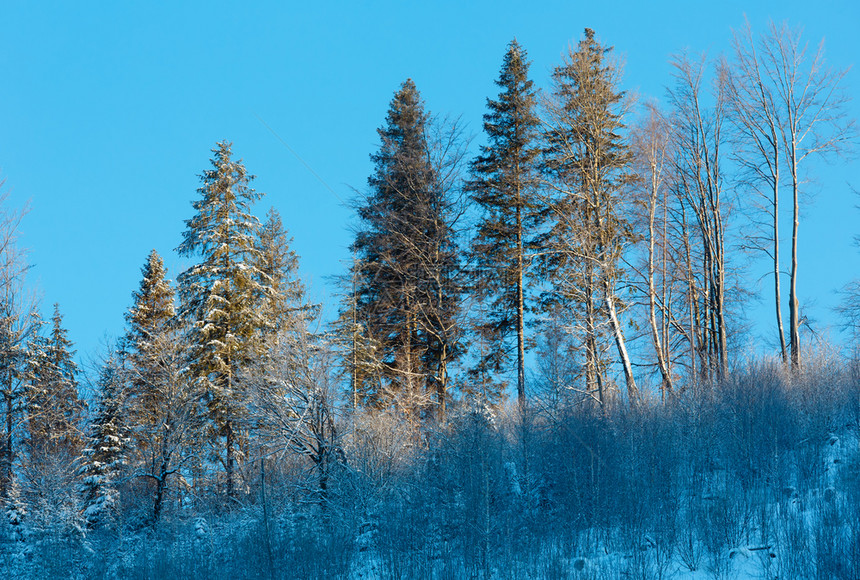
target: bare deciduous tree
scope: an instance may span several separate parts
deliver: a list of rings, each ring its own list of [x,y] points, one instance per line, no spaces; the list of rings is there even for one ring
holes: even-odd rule
[[[644,281],[643,292],[646,298],[648,323],[658,371],[661,377],[661,399],[673,394],[674,386],[670,334],[672,325],[675,320],[671,302],[672,278],[677,279],[671,259],[670,220],[670,197],[666,174],[671,163],[671,155],[668,122],[655,106],[649,104],[645,119],[631,131],[631,145],[633,152],[633,167],[638,177],[631,193],[643,213],[638,218],[640,233],[639,237],[646,246],[645,265],[632,267]]]
[[[688,282],[689,320],[689,339],[698,362],[691,360],[691,367],[698,365],[699,375],[705,378],[724,377],[728,367],[728,335],[726,311],[726,218],[729,208],[723,191],[724,179],[722,168],[723,125],[725,120],[725,83],[722,75],[718,75],[714,82],[711,106],[705,106],[703,90],[706,68],[704,58],[696,63],[683,54],[673,60],[675,83],[668,91],[671,113],[671,136],[674,154],[672,171],[674,178],[672,186],[680,202]],[[695,222],[695,232],[688,229],[688,219]]]
[[[335,467],[345,463],[336,417],[337,409],[337,389],[333,351],[325,338],[311,334],[306,327],[307,322],[301,319],[294,327],[283,331],[265,367],[256,371],[252,409],[258,418],[263,452],[260,457],[285,452],[292,452],[306,457],[314,467],[317,483],[316,494],[321,507],[325,508],[328,501],[329,485]]]
[[[791,359],[792,368],[797,369],[801,363],[799,327],[801,323],[800,305],[797,293],[798,271],[798,248],[801,200],[800,196],[805,177],[802,171],[811,157],[841,152],[854,136],[854,120],[847,117],[846,108],[849,99],[841,86],[848,69],[834,70],[825,63],[823,40],[813,52],[803,39],[801,30],[771,23],[766,33],[756,36],[748,24],[733,37],[734,59],[722,67],[727,81],[726,101],[742,144],[738,158],[756,186],[764,187],[771,227],[764,239],[773,264],[777,327],[783,360]],[[779,225],[780,187],[783,183],[782,167],[788,172],[787,183],[790,189],[792,216],[789,274],[789,336],[787,353],[782,319],[781,276]]]
[[[18,227],[27,209],[17,210],[9,209],[7,194],[2,191],[4,182],[0,179],[0,248],[0,393],[3,409],[2,446],[0,450],[0,496],[5,499],[13,478],[14,448],[15,434],[23,419],[25,389],[23,379],[23,368],[26,358],[27,343],[33,332],[38,330],[31,315],[37,305],[36,298],[25,290],[24,278],[28,269],[25,252],[17,243]]]

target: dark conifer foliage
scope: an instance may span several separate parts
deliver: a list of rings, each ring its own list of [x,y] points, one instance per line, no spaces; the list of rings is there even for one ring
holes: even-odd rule
[[[34,525],[42,527],[47,525],[62,527],[74,521],[73,512],[81,498],[78,492],[78,468],[83,445],[83,419],[85,404],[79,397],[77,387],[77,366],[74,361],[73,346],[63,325],[59,307],[55,304],[49,332],[45,335],[41,330],[43,324],[36,314],[34,320],[36,330],[28,343],[28,358],[25,372],[26,388],[21,453],[13,486],[20,490],[30,506],[38,505],[39,509],[21,529]]]
[[[135,423],[145,428],[154,427],[161,422],[160,416],[164,409],[165,404],[160,388],[165,380],[165,355],[163,351],[166,341],[174,346],[174,352],[179,350],[177,326],[175,318],[174,293],[166,276],[166,271],[161,256],[153,249],[142,269],[142,278],[139,289],[133,293],[133,304],[126,314],[127,330],[122,341],[123,356],[127,360],[129,368],[130,397],[136,414]]]
[[[481,382],[488,373],[503,373],[511,367],[516,367],[516,385],[519,404],[525,405],[525,315],[527,311],[525,285],[530,260],[527,252],[533,243],[542,221],[541,204],[537,192],[540,181],[537,166],[539,151],[540,121],[536,112],[536,90],[528,76],[529,64],[526,51],[514,40],[509,44],[497,83],[500,88],[498,100],[487,99],[488,112],[484,116],[484,130],[489,142],[481,148],[481,154],[472,164],[473,179],[469,184],[471,196],[482,212],[471,248],[474,291],[485,304],[477,329],[477,340],[484,344],[474,377]],[[512,349],[511,334],[515,340]]]
[[[378,130],[381,141],[380,150],[371,157],[376,169],[368,181],[368,193],[357,208],[360,222],[352,248],[355,254],[355,306],[359,323],[364,326],[364,337],[379,344],[377,353],[385,375],[384,384],[365,383],[362,396],[368,404],[376,406],[398,405],[411,415],[434,406],[439,413],[444,413],[449,380],[448,365],[459,356],[459,258],[452,228],[451,201],[433,161],[428,139],[429,121],[416,86],[410,79],[405,82],[392,100],[384,127]]]

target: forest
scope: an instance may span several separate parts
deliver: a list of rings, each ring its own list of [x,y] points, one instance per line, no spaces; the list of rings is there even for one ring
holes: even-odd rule
[[[351,264],[339,277],[335,317],[310,300],[287,227],[277,210],[254,214],[263,197],[230,140],[215,143],[175,251],[191,265],[171,275],[156,250],[144,257],[139,286],[131,295],[124,334],[109,347],[93,377],[81,372],[58,304],[45,321],[26,277],[30,266],[17,229],[23,214],[4,203],[0,231],[0,575],[12,578],[798,578],[857,579],[860,572],[860,368],[854,346],[813,340],[798,297],[799,254],[806,189],[824,163],[849,163],[858,135],[843,82],[849,71],[829,67],[822,48],[785,23],[757,32],[747,25],[733,32],[728,53],[714,60],[679,52],[661,103],[624,92],[621,61],[594,31],[586,27],[541,89],[531,79],[527,49],[514,40],[505,48],[476,147],[460,121],[430,112],[411,78],[397,88],[382,119],[368,183],[355,189]],[[749,256],[767,267],[767,290],[776,305],[768,323],[775,343],[752,350],[743,311],[752,298],[744,273]],[[860,287],[847,287],[840,313],[851,331],[860,322]]]

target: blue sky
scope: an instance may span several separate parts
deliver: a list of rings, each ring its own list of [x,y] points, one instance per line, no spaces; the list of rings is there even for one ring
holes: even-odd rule
[[[860,56],[860,4],[853,0],[810,2],[540,2],[528,9],[525,2],[216,2],[32,2],[5,0],[0,7],[0,175],[13,205],[31,205],[20,231],[34,267],[29,281],[40,290],[46,313],[58,301],[82,360],[96,354],[105,336],[119,335],[146,256],[153,247],[164,256],[172,279],[189,263],[174,254],[215,141],[228,139],[256,178],[255,187],[268,195],[256,207],[262,217],[270,205],[280,210],[315,298],[334,310],[330,277],[345,270],[353,214],[343,202],[364,186],[372,167],[368,157],[379,145],[376,134],[394,92],[408,76],[414,79],[431,112],[462,116],[479,143],[485,100],[497,92],[494,84],[506,45],[514,36],[530,52],[533,79],[542,87],[564,51],[589,26],[625,60],[624,89],[660,99],[670,79],[669,56],[685,49],[715,55],[728,49],[732,29],[743,25],[745,13],[755,30],[763,30],[770,18],[803,26],[811,43],[825,38],[829,63],[841,69],[855,64]],[[860,232],[860,210],[846,183],[860,189],[857,159],[816,169],[815,197],[803,215],[800,294],[810,316],[824,328],[835,321],[830,309],[838,300],[834,292],[860,273],[860,254],[851,239]],[[328,190],[269,130],[270,126],[335,192]],[[860,100],[860,69],[850,72],[846,89]],[[860,119],[860,102],[854,100],[849,114]],[[748,287],[757,292],[756,269]]]

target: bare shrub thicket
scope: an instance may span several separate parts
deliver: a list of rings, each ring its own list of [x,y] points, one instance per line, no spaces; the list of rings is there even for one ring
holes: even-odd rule
[[[760,362],[732,372],[723,383],[689,389],[666,402],[600,405],[570,397],[510,413],[479,407],[452,408],[446,421],[414,429],[408,418],[392,412],[347,412],[331,402],[341,457],[327,475],[327,493],[321,502],[318,467],[312,455],[295,453],[287,446],[245,467],[243,491],[231,510],[201,510],[179,499],[156,526],[141,527],[138,519],[120,520],[113,527],[88,531],[58,517],[53,526],[24,499],[19,513],[7,508],[0,573],[50,575],[75,569],[80,577],[345,578],[520,578],[525,576],[563,578],[667,578],[689,569],[724,578],[745,562],[753,562],[768,577],[855,578],[860,571],[860,470],[858,466],[857,369],[821,354],[810,358],[802,373],[785,373],[783,365]]]

